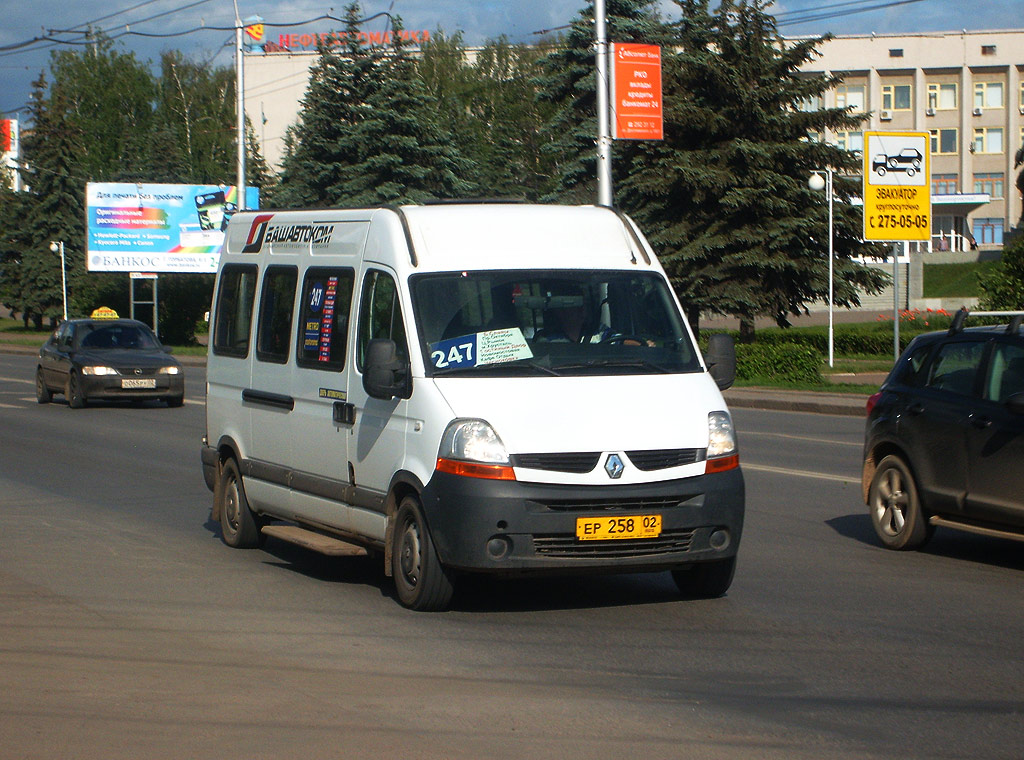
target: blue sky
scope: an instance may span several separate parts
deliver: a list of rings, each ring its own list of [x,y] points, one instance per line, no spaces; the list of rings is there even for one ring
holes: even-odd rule
[[[4,23],[0,28],[0,111],[5,118],[15,117],[28,103],[31,83],[48,64],[50,51],[58,48],[51,42],[43,41],[22,45],[55,29],[80,30],[91,22],[113,36],[127,32],[158,34],[176,33],[196,27],[223,27],[233,25],[234,11],[230,0],[3,0]],[[883,33],[1024,28],[1024,0],[779,0],[770,10],[779,18],[781,31],[786,35]],[[568,24],[583,6],[586,0],[363,0],[365,15],[386,11],[401,15],[407,29],[461,31],[470,45],[504,34],[515,43],[537,41],[537,32]],[[125,34],[117,42],[142,60],[158,61],[162,50],[178,48],[193,59],[231,65],[232,32],[211,30],[180,36],[159,38]],[[242,19],[258,13],[266,20],[269,40],[277,40],[281,32],[326,32],[341,26],[331,21],[303,23],[291,29],[273,25],[308,21],[328,12],[329,2],[309,0],[238,0]],[[383,31],[386,21],[383,17],[366,25],[369,30]],[[676,6],[667,0],[661,0],[665,15],[671,17]],[[335,16],[343,15],[344,2],[332,0]],[[49,35],[70,41],[74,34]]]

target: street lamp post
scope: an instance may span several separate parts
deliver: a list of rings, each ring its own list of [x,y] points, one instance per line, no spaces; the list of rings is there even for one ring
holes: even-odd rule
[[[66,278],[66,272],[64,246],[64,241],[51,241],[49,249],[53,252],[59,252],[61,263],[62,285],[63,313],[63,319],[67,321],[67,301]]]
[[[822,177],[820,171],[815,171],[808,180],[808,186],[815,191],[825,190],[828,207],[828,280],[829,284],[828,299],[828,360],[830,368],[834,366],[834,270],[834,255],[833,172],[831,168],[825,168],[826,178]]]

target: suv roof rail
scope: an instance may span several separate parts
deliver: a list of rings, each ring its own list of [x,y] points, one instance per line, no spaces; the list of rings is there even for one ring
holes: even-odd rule
[[[964,324],[968,316],[983,317],[1003,316],[1012,318],[1009,322],[1006,331],[1008,333],[1013,333],[1017,332],[1024,321],[1024,311],[977,311],[971,312],[966,307],[962,307],[955,315],[949,329],[949,334],[960,332],[964,329]]]

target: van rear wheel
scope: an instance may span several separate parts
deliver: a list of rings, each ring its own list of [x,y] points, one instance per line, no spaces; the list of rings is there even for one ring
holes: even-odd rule
[[[406,496],[401,502],[396,517],[392,540],[392,572],[399,600],[406,607],[420,611],[439,611],[447,608],[454,593],[454,585],[450,574],[440,563],[419,503],[413,496]]]
[[[235,548],[255,548],[262,544],[263,536],[256,518],[249,507],[237,465],[234,459],[229,458],[223,464],[220,477],[221,481],[216,491],[216,497],[219,501],[218,507],[223,541],[228,545]]]

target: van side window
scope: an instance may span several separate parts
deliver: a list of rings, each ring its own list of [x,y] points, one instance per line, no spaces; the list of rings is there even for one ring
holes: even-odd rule
[[[258,271],[256,265],[226,265],[222,271],[215,311],[217,321],[213,327],[213,354],[242,358],[247,357]]]
[[[367,345],[371,339],[391,339],[396,343],[398,357],[404,360],[408,359],[408,352],[406,336],[396,284],[390,274],[377,270],[369,270],[365,275],[361,299],[358,348],[358,367],[363,368]]]
[[[299,366],[330,371],[341,371],[345,364],[349,319],[354,281],[354,271],[350,269],[311,268],[306,271],[302,288],[297,359]]]
[[[264,277],[260,305],[256,353],[258,360],[282,364],[287,363],[292,332],[291,328],[297,278],[297,271],[295,267],[272,266],[267,269]]]

